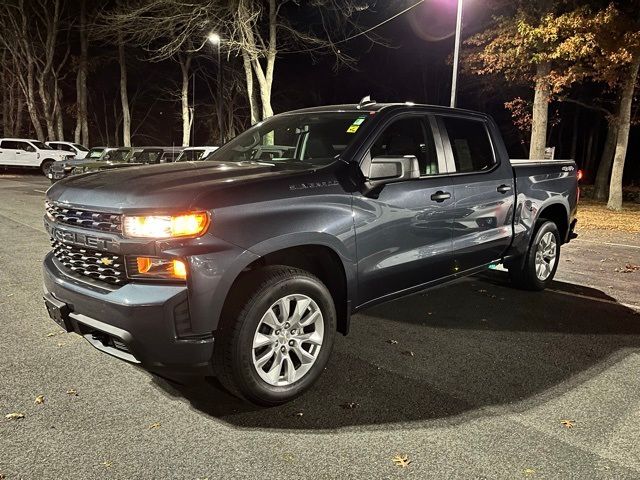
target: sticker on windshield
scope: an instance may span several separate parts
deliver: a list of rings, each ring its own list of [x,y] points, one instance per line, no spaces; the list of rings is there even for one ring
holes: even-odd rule
[[[347,130],[347,133],[356,133],[362,123],[366,120],[366,116],[361,116],[363,117],[359,117],[353,121],[353,122]]]

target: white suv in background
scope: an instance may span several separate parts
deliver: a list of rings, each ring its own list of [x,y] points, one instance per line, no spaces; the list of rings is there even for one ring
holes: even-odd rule
[[[74,155],[75,159],[84,159],[87,155],[90,150],[81,144],[63,141],[49,141],[45,144],[56,150],[67,152]]]
[[[31,167],[40,168],[44,175],[48,175],[51,166],[54,162],[73,158],[73,155],[68,152],[59,151],[53,149],[44,143],[37,140],[23,139],[4,138],[0,140],[0,166]]]

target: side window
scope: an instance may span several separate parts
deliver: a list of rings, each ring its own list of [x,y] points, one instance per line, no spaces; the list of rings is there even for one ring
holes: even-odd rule
[[[59,150],[75,153],[75,150],[70,145],[62,144],[58,144],[58,146],[53,148],[57,148]]]
[[[28,152],[35,152],[36,148],[32,145],[26,142],[14,142],[16,143],[16,147],[14,148],[19,149]]]
[[[17,146],[18,142],[15,141],[5,140],[1,142],[1,148],[15,150],[21,148]]]
[[[422,176],[439,174],[437,155],[433,135],[426,118],[419,116],[414,116],[395,121],[385,129],[372,146],[370,153],[372,158],[383,156],[399,156],[414,155],[418,160]]]
[[[441,117],[448,136],[456,169],[460,173],[485,171],[491,169],[495,163],[495,159],[491,145],[488,132],[483,121],[451,117]]]

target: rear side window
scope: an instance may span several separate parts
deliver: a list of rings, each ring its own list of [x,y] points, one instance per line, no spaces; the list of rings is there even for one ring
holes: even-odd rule
[[[34,147],[25,142],[20,141],[16,141],[6,140],[4,142],[3,140],[1,147],[7,149],[19,150],[30,151],[35,151]]]
[[[481,121],[475,120],[452,117],[441,117],[449,139],[456,169],[456,172],[464,173],[485,171],[491,169],[495,163],[493,151],[485,124]]]

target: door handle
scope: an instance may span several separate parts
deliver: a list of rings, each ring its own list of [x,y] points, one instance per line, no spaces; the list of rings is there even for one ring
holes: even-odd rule
[[[504,184],[497,187],[497,192],[505,194],[512,190],[511,186]]]
[[[451,198],[451,194],[447,192],[439,191],[437,191],[437,192],[431,195],[430,197],[432,201],[441,202],[442,202],[450,198]]]

